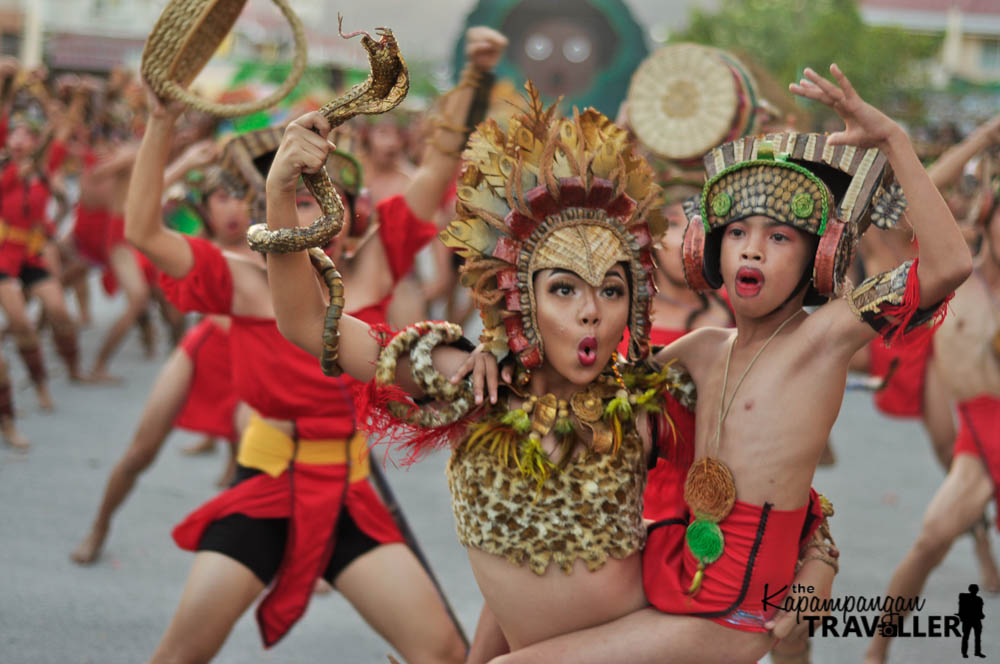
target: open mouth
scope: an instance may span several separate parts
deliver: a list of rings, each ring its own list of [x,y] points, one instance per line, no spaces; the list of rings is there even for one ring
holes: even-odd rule
[[[757,295],[760,291],[764,282],[764,277],[762,272],[756,268],[741,267],[736,274],[736,278],[735,289],[737,294],[742,297],[751,297]]]
[[[594,364],[597,358],[596,353],[598,344],[595,337],[589,336],[580,341],[578,348],[578,359],[583,366],[590,366]]]

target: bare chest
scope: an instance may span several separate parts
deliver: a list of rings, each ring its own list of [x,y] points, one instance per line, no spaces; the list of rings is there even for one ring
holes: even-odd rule
[[[964,399],[985,393],[1000,394],[1000,359],[994,346],[995,340],[1000,331],[1000,314],[996,301],[990,294],[981,280],[973,276],[958,290],[950,305],[950,312],[934,338],[934,362],[945,382],[957,398]]]
[[[761,357],[735,390],[750,358],[734,356],[723,399],[724,359],[714,363],[702,380],[698,381],[698,403],[696,409],[696,457],[715,456],[724,462],[734,474],[739,499],[755,504],[773,502],[781,509],[794,509],[801,505],[803,491],[807,490],[817,461],[840,408],[846,371],[839,372],[824,364],[796,360],[779,349],[768,357]]]

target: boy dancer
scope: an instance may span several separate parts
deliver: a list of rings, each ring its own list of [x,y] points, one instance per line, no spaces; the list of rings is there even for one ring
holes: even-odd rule
[[[953,313],[935,335],[932,361],[951,392],[958,399],[959,431],[955,443],[954,456],[947,476],[928,506],[919,537],[893,575],[886,593],[908,597],[918,595],[931,571],[943,560],[953,541],[979,520],[991,497],[997,496],[996,484],[1000,477],[1000,208],[995,188],[984,219],[983,240],[973,276],[957,290],[951,306]],[[890,641],[877,636],[870,644],[865,661],[871,664],[885,661]]]

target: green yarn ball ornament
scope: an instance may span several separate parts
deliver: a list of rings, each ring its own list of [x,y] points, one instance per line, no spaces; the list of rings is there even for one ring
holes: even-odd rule
[[[690,523],[686,530],[686,539],[687,545],[691,552],[698,561],[706,565],[715,562],[721,555],[724,549],[724,538],[721,530],[717,524],[711,521],[699,518]]]
[[[791,202],[791,209],[794,215],[799,218],[807,218],[811,216],[814,210],[814,202],[812,197],[808,193],[801,192],[794,195]]]
[[[730,210],[732,206],[732,200],[728,193],[722,192],[713,197],[711,204],[713,213],[717,216],[721,217],[726,215]]]

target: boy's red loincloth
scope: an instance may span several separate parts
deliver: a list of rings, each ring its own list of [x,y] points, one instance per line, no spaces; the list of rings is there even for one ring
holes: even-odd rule
[[[664,613],[705,617],[723,625],[744,631],[766,632],[765,623],[773,617],[786,592],[795,575],[795,569],[802,542],[809,537],[822,518],[819,502],[812,495],[810,502],[797,510],[773,510],[769,503],[762,507],[736,501],[731,513],[719,524],[725,539],[724,552],[718,560],[706,567],[700,589],[693,596],[686,593],[699,566],[684,542],[690,515],[659,521],[650,527],[649,538],[643,553],[643,575],[645,592],[651,604]]]
[[[997,525],[1000,529],[1000,494],[997,489],[1000,485],[1000,397],[989,395],[981,395],[972,399],[960,402],[958,406],[959,428],[954,447],[954,456],[961,454],[969,454],[980,458],[989,473],[994,485],[994,499],[998,501]]]
[[[104,208],[88,208],[80,203],[76,209],[76,217],[72,233],[77,250],[83,258],[98,266],[104,266],[107,262],[107,250],[106,241],[110,219],[110,212]]]

